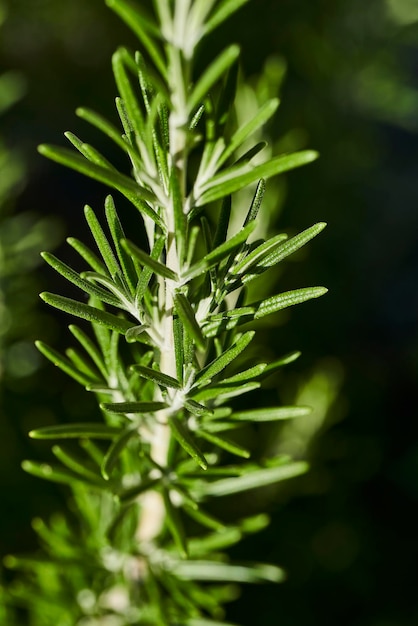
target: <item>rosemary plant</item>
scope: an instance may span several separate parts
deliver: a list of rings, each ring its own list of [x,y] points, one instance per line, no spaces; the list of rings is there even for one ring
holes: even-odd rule
[[[231,523],[213,515],[210,500],[269,485],[307,471],[306,463],[281,456],[260,461],[248,460],[251,452],[240,443],[239,428],[246,424],[292,419],[310,412],[307,406],[251,406],[251,392],[261,387],[263,380],[300,355],[296,352],[269,363],[248,360],[246,351],[265,316],[325,294],[324,287],[301,288],[252,301],[252,284],[271,275],[272,268],[316,236],[325,226],[321,222],[290,238],[281,233],[265,240],[256,238],[255,231],[267,179],[315,160],[316,152],[304,151],[262,159],[263,142],[250,142],[279,107],[276,97],[265,102],[251,119],[235,128],[234,103],[237,87],[239,48],[233,44],[226,48],[197,76],[195,72],[196,51],[208,35],[247,0],[155,0],[150,12],[128,0],[107,0],[107,4],[130,26],[140,41],[142,53],[119,48],[113,56],[113,70],[119,95],[115,102],[123,131],[90,109],[80,108],[76,114],[105,133],[126,156],[132,175],[119,172],[102,154],[70,132],[65,135],[77,151],[42,145],[40,153],[100,182],[124,195],[138,212],[138,230],[125,234],[112,196],[106,197],[103,221],[88,205],[84,210],[96,250],[73,238],[68,239],[85,266],[80,273],[48,252],[43,255],[46,262],[82,291],[81,301],[45,292],[41,297],[50,305],[89,324],[89,328],[71,324],[70,330],[78,345],[63,356],[40,340],[37,347],[51,361],[98,398],[103,420],[43,427],[29,433],[32,438],[62,440],[51,449],[58,463],[23,462],[24,469],[33,475],[70,486],[78,525],[56,516],[49,526],[37,519],[34,523],[48,557],[8,558],[8,566],[29,568],[33,586],[11,590],[15,602],[32,603],[32,625],[84,626],[133,624],[206,626],[225,625],[222,605],[236,593],[230,583],[283,580],[283,570],[271,564],[238,565],[229,562],[224,549],[269,523],[265,514]],[[235,193],[254,185],[251,205],[244,207]],[[237,409],[235,398],[249,392],[248,408]],[[146,250],[139,243],[140,222],[147,238]]]

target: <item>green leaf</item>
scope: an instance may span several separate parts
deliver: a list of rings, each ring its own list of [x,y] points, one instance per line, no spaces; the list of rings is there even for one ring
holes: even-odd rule
[[[263,469],[258,469],[254,470],[235,478],[227,478],[204,485],[203,490],[204,494],[208,496],[225,496],[253,489],[267,486],[283,480],[298,476],[304,473],[308,470],[308,465],[304,462],[295,462],[284,465]]]
[[[137,373],[142,377],[152,381],[166,388],[167,387],[177,389],[182,389],[182,386],[180,382],[174,378],[157,370],[139,365],[134,365],[129,369]]]
[[[113,165],[98,151],[95,148],[79,139],[74,133],[70,132],[65,132],[64,135],[70,142],[86,159],[92,163],[115,172],[117,171]]]
[[[227,237],[228,229],[230,221],[232,204],[230,195],[223,200],[218,220],[213,242],[215,249],[226,241]]]
[[[276,236],[271,238],[254,249],[248,254],[238,263],[232,266],[230,270],[231,274],[236,275],[248,273],[249,268],[258,263],[262,259],[266,257],[270,252],[280,246],[287,238],[287,234],[279,234]]]
[[[221,137],[225,136],[225,128],[230,118],[233,117],[234,111],[234,103],[237,92],[237,88],[239,68],[239,63],[237,62],[232,65],[229,69],[217,104],[215,118],[217,125],[217,131],[216,136]]]
[[[131,313],[134,317],[138,317],[138,311],[134,309],[133,299],[131,295],[129,287],[126,283],[121,273],[113,279],[108,276],[88,271],[83,273],[82,278],[86,279],[87,281],[96,285],[97,282],[100,287],[102,286],[110,292],[117,300],[117,307]],[[96,294],[92,294],[94,298]]]
[[[255,335],[255,331],[248,331],[239,337],[231,347],[201,370],[198,373],[195,379],[195,386],[201,386],[208,383],[210,380],[224,369],[247,347]]]
[[[248,369],[234,375],[226,379],[223,379],[222,382],[223,385],[227,385],[233,383],[240,383],[252,380],[256,378],[262,374],[265,370],[268,364],[265,363],[261,363]]]
[[[105,266],[95,254],[83,243],[77,239],[71,237],[66,240],[90,266],[91,268],[99,274],[106,274],[107,270]]]
[[[231,15],[248,2],[250,0],[222,0],[218,5],[216,9],[210,18],[205,25],[205,34],[209,33],[217,27]]]
[[[79,107],[76,111],[77,116],[93,125],[100,130],[116,143],[124,152],[127,152],[127,146],[118,129],[109,122],[101,115],[87,108]]]
[[[142,139],[145,134],[145,129],[143,115],[137,99],[135,95],[129,78],[126,71],[125,64],[127,56],[127,52],[124,48],[120,48],[112,55],[112,66],[118,90],[125,106],[128,119],[130,124],[138,139]]]
[[[99,382],[101,378],[97,371],[92,364],[85,354],[78,351],[72,348],[68,348],[66,351],[66,355],[79,371],[84,372],[91,380]]]
[[[83,385],[88,385],[92,382],[92,378],[84,373],[79,371],[71,362],[54,349],[50,347],[46,344],[40,341],[36,341],[35,344],[38,350],[55,365],[75,380]]]
[[[238,247],[247,240],[249,236],[255,228],[255,223],[249,223],[236,234],[207,254],[198,262],[188,269],[182,276],[182,280],[187,281],[200,275],[215,265],[228,256]]]
[[[236,150],[244,141],[254,133],[272,117],[276,111],[279,105],[279,100],[275,97],[274,99],[268,100],[248,122],[241,126],[232,136],[224,152],[218,162],[218,167],[222,166],[225,162]]]
[[[92,486],[97,486],[96,484],[91,482],[72,471],[60,466],[44,463],[35,462],[35,461],[26,460],[22,462],[22,469],[28,473],[39,478],[62,484],[72,485],[77,482],[87,483]]]
[[[108,373],[104,364],[103,357],[102,355],[92,340],[81,329],[74,325],[70,325],[69,328],[70,331],[73,335],[79,342],[93,361],[105,380],[107,381]]]
[[[120,433],[113,441],[103,459],[101,467],[102,476],[107,480],[110,478],[112,471],[128,443],[133,437],[138,435],[137,429],[132,429],[128,428]]]
[[[186,623],[186,626],[237,626],[237,624],[233,624],[230,622],[220,622],[217,620],[215,621],[211,619],[188,619]],[[246,2],[249,0],[244,0],[242,1]]]
[[[200,429],[196,431],[196,435],[221,448],[231,453],[246,459],[250,458],[251,454],[248,450],[240,446],[234,442],[226,438],[217,436],[212,433]]]
[[[241,189],[258,179],[263,178],[267,179],[311,162],[315,160],[318,156],[317,152],[307,150],[287,155],[282,155],[274,158],[262,164],[254,166],[248,164],[243,167],[234,168],[230,168],[214,176],[205,186],[200,197],[196,199],[195,206],[200,206],[212,202]]]
[[[192,538],[189,542],[189,551],[191,556],[195,558],[205,556],[212,553],[222,551],[238,543],[242,538],[243,534],[240,528],[234,527],[228,527],[223,529],[219,529],[214,533],[207,534],[197,538]]]
[[[296,360],[301,356],[301,352],[295,351],[285,355],[276,361],[272,363],[267,366],[263,373],[263,378],[271,374],[279,369],[283,366],[291,363]]]
[[[59,461],[69,469],[90,483],[96,484],[98,486],[104,487],[104,482],[101,476],[88,469],[84,459],[77,458],[76,456],[64,450],[60,446],[56,445],[51,449],[53,453]]]
[[[84,450],[97,466],[100,469],[103,457],[103,453],[100,447],[90,439],[80,439],[78,442],[79,446]]]
[[[144,266],[139,277],[136,290],[135,299],[136,308],[140,308],[143,299],[145,294],[151,278],[153,274],[153,270],[149,266]],[[164,237],[156,238],[150,255],[153,260],[157,261],[161,254],[164,248]]]
[[[178,442],[184,449],[195,461],[202,469],[206,470],[208,466],[206,459],[200,449],[195,442],[188,429],[183,425],[181,421],[174,417],[170,417],[169,424],[174,436]]]
[[[174,573],[179,577],[188,580],[213,581],[220,581],[252,583],[269,582],[281,582],[285,576],[283,570],[275,566],[262,564],[256,564],[249,566],[233,565],[217,561],[200,560],[177,562],[173,569]]]
[[[185,505],[182,506],[183,510],[193,519],[203,526],[219,532],[224,530],[225,528],[224,524],[211,515],[210,515],[203,511],[200,507],[196,509],[196,508]]]
[[[122,491],[118,494],[119,498],[122,503],[125,503],[131,500],[135,500],[143,493],[149,490],[154,489],[159,486],[161,482],[161,478],[159,477],[157,478],[148,478],[144,479],[138,484]]]
[[[106,303],[116,307],[120,305],[119,299],[109,293],[105,290],[89,282],[83,278],[74,270],[56,257],[50,253],[45,252],[40,254],[44,260],[59,273],[63,276],[70,282],[75,285],[88,294],[96,297]]]
[[[125,239],[125,234],[117,213],[113,198],[111,196],[107,196],[105,200],[105,207],[106,217],[120,265],[123,271],[123,275],[132,295],[135,294],[138,278],[134,263],[131,257],[126,252],[121,244],[121,240]]]
[[[237,59],[240,53],[240,48],[234,44],[224,50],[209,66],[203,73],[197,82],[189,98],[188,106],[189,110],[189,114],[192,114],[197,107],[201,104],[214,85]]]
[[[232,413],[229,419],[233,420],[257,422],[263,422],[290,419],[310,414],[312,411],[312,407],[302,406],[284,406],[280,407],[257,409]]]
[[[136,257],[140,262],[143,265],[147,267],[157,274],[167,279],[171,280],[175,282],[179,282],[179,278],[177,274],[172,270],[166,266],[156,260],[151,256],[139,248],[134,244],[128,240],[123,240],[122,244],[127,251],[129,253]]]
[[[151,413],[165,409],[168,405],[163,402],[152,401],[150,402],[137,402],[133,401],[131,402],[103,403],[100,405],[103,410],[117,414],[138,414]]]
[[[112,249],[96,216],[93,210],[87,205],[84,209],[85,217],[94,238],[97,246],[110,274],[114,278],[121,274],[121,269],[116,259]]]
[[[235,430],[241,427],[243,423],[238,421],[235,422],[210,419],[205,419],[204,426],[206,432],[214,434],[217,434],[222,432]]]
[[[166,521],[170,531],[177,546],[183,557],[188,557],[187,541],[185,533],[178,509],[172,504],[169,493],[166,489],[162,490],[166,514]]]
[[[255,220],[258,214],[265,193],[266,187],[266,183],[264,179],[259,179],[250,207],[245,220],[244,225],[245,226],[250,222]]]
[[[175,356],[176,366],[176,375],[178,380],[183,384],[183,368],[185,363],[184,354],[184,336],[183,325],[177,314],[173,316],[173,335]]]
[[[185,407],[191,414],[199,417],[204,416],[211,415],[213,412],[213,410],[209,408],[202,404],[201,404],[194,400],[187,397],[184,402]]]
[[[197,29],[207,21],[207,16],[212,10],[214,5],[216,4],[217,0],[194,0],[190,8],[189,13],[189,28]]]
[[[200,349],[205,349],[206,342],[201,329],[197,321],[193,310],[185,295],[179,292],[175,292],[174,297],[174,302],[177,313],[186,331]]]
[[[167,67],[161,52],[155,44],[155,36],[160,37],[160,32],[157,26],[144,10],[140,5],[131,3],[124,0],[106,0],[106,4],[121,17],[137,36],[146,50],[163,77],[167,77]]]
[[[275,249],[271,250],[269,254],[265,256],[259,266],[255,268],[256,270],[254,274],[248,272],[242,279],[244,284],[256,277],[262,271],[278,263],[288,256],[292,254],[303,246],[322,231],[325,227],[327,223],[321,222],[316,224],[281,244]]]
[[[311,288],[305,288],[294,290],[270,297],[258,304],[257,309],[254,315],[254,319],[260,319],[270,314],[291,306],[302,303],[311,299],[320,297],[329,291],[323,287],[313,287]],[[252,306],[257,307],[254,303]]]
[[[200,389],[193,394],[193,398],[200,402],[206,402],[209,400],[215,400],[217,405],[227,399],[244,394],[245,393],[256,389],[260,387],[260,382],[246,382],[239,384],[232,384],[228,385],[225,380],[222,383],[214,386],[206,386],[202,389]]]
[[[209,316],[203,325],[202,330],[206,337],[215,337],[224,331],[233,329],[237,326],[253,320],[255,311],[254,306],[247,306],[243,307],[239,307],[223,313]]]
[[[187,221],[184,211],[184,205],[180,185],[179,178],[182,174],[173,166],[170,179],[170,194],[172,201],[172,207],[174,219],[174,231],[179,259],[181,264],[183,264],[185,260],[187,250],[186,249]]]
[[[115,189],[117,189],[137,206],[136,198],[153,202],[155,198],[153,194],[128,177],[115,171],[92,163],[68,149],[43,144],[39,146],[38,151],[44,156],[58,163],[64,165]],[[149,212],[156,223],[162,223],[159,217],[149,206]]]
[[[29,434],[30,437],[34,439],[77,439],[81,438],[104,439],[112,439],[122,432],[120,428],[108,426],[101,423],[76,423],[72,424],[63,424],[52,426],[48,426],[33,430]]]
[[[91,306],[59,295],[43,292],[40,296],[46,303],[67,313],[94,323],[102,325],[121,334],[125,334],[127,330],[136,324],[115,315]]]

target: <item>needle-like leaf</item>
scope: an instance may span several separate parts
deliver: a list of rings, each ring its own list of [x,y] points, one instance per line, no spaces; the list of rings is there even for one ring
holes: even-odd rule
[[[38,350],[55,365],[75,380],[83,385],[88,385],[92,383],[92,378],[84,372],[80,371],[70,360],[62,356],[59,352],[40,341],[36,341],[35,344]]]
[[[122,244],[126,250],[128,252],[138,259],[141,264],[147,267],[157,274],[175,282],[179,282],[179,278],[175,272],[169,268],[153,258],[134,244],[127,240],[123,240]]]
[[[152,413],[167,408],[167,403],[155,401],[145,402],[126,401],[128,402],[104,403],[101,404],[101,408],[109,412],[119,414],[139,414]]]
[[[200,387],[207,383],[215,376],[228,366],[232,361],[238,357],[241,353],[249,344],[255,335],[255,331],[248,331],[239,337],[231,347],[209,364],[198,373],[195,379],[195,385]]]
[[[199,79],[196,84],[190,96],[189,95],[188,106],[189,114],[192,114],[194,111],[201,103],[217,81],[221,78],[228,69],[238,58],[240,51],[238,46],[233,44],[224,50],[209,66]]]
[[[222,0],[217,6],[210,18],[205,25],[205,32],[206,34],[210,32],[220,25],[224,21],[241,7],[246,4],[250,0]]]
[[[192,307],[184,294],[177,292],[174,295],[174,300],[176,311],[186,331],[200,349],[205,349],[205,340],[200,326],[197,321]]]
[[[286,420],[307,415],[312,412],[312,408],[303,406],[283,406],[281,407],[249,410],[247,411],[235,412],[230,415],[229,419],[233,420],[257,422],[263,422],[281,420]]]
[[[295,462],[270,468],[253,470],[236,478],[229,478],[206,484],[204,488],[205,495],[209,496],[225,496],[256,488],[267,486],[305,473],[309,466],[304,462]]]
[[[196,462],[202,469],[206,470],[208,466],[206,459],[194,440],[194,439],[188,430],[179,419],[172,417],[169,422],[172,432],[177,441],[184,449]]]
[[[103,325],[109,329],[114,330],[119,333],[125,334],[127,330],[135,325],[135,324],[115,315],[83,303],[59,295],[43,292],[40,296],[46,303],[67,313],[74,316],[85,319],[91,322]]]
[[[182,387],[181,383],[173,377],[151,368],[138,365],[133,365],[130,369],[142,377],[152,381],[164,387],[172,388],[177,389],[181,389]]]
[[[128,443],[134,436],[138,436],[138,432],[137,429],[128,428],[120,433],[113,441],[105,455],[101,467],[102,477],[108,481],[112,472],[121,455]]]
[[[108,426],[100,423],[74,423],[72,424],[62,424],[54,426],[48,426],[33,430],[29,434],[30,437],[36,439],[72,439],[76,438],[111,439],[121,432],[120,428]]]
[[[318,153],[308,150],[287,155],[276,157],[262,164],[254,166],[248,164],[243,168],[231,168],[220,173],[213,177],[207,184],[201,195],[196,199],[195,206],[201,206],[219,199],[239,190],[253,182],[262,178],[267,179],[311,162],[318,158]]]
[[[323,287],[313,287],[311,288],[304,288],[283,293],[267,299],[258,304],[257,309],[254,315],[254,319],[260,319],[270,314],[291,306],[302,303],[311,299],[320,297],[329,291]]]

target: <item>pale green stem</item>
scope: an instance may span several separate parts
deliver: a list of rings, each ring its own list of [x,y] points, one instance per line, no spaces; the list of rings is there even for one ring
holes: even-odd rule
[[[171,167],[179,174],[179,183],[183,199],[183,206],[185,206],[187,159],[187,136],[186,127],[188,118],[187,103],[187,88],[190,72],[189,62],[184,62],[181,52],[170,45],[168,50],[169,62],[169,78],[173,108],[169,118],[170,140],[170,153]],[[173,298],[175,286],[170,280],[164,280],[164,301],[162,315],[161,335],[164,340],[160,353],[160,371],[176,378],[176,363],[174,343],[173,320],[173,313],[174,303]],[[166,512],[161,495],[156,492],[149,492],[140,499],[142,508],[140,522],[137,532],[138,541],[153,541],[160,533],[166,516]],[[171,434],[170,428],[167,423],[168,419],[168,413],[160,412],[153,433],[151,444],[151,456],[155,462],[164,468],[166,467]],[[166,208],[165,219],[167,227],[166,265],[177,273],[181,273],[180,262],[176,242],[173,204],[171,201]],[[159,391],[156,399],[161,400]]]

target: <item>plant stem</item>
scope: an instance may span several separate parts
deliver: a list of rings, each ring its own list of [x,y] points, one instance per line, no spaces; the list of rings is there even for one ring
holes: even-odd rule
[[[170,145],[170,167],[176,173],[182,196],[183,211],[185,210],[186,198],[187,149],[187,136],[186,125],[188,117],[187,104],[187,89],[190,73],[190,62],[183,59],[181,51],[170,44],[168,48],[169,66],[169,80],[173,107],[169,119]],[[176,378],[176,360],[174,344],[174,294],[175,284],[166,278],[163,282],[164,290],[164,299],[161,334],[164,341],[160,355],[160,371]],[[141,541],[152,541],[161,532],[166,514],[162,496],[156,492],[149,492],[141,498],[142,507],[140,521],[136,537]],[[166,468],[171,432],[168,423],[169,410],[159,414],[159,422],[155,423],[151,447],[151,458],[162,467]],[[167,227],[166,266],[179,274],[182,270],[176,240],[173,198],[171,197],[165,211],[165,219]],[[161,400],[160,392],[156,391],[159,396],[156,400]]]

